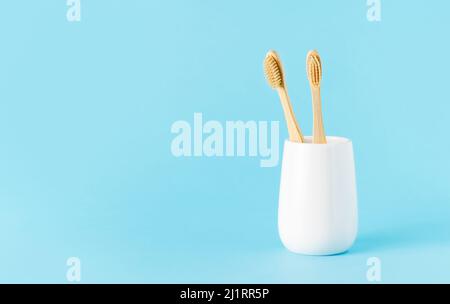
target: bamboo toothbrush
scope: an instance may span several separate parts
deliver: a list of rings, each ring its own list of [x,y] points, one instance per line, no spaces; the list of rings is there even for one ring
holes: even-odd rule
[[[293,142],[303,143],[304,139],[299,126],[296,120],[287,90],[284,73],[281,61],[277,53],[271,50],[267,54],[264,61],[264,67],[265,75],[269,84],[272,88],[277,90],[281,101],[287,125],[289,136],[289,140]]]
[[[322,75],[322,71],[321,60],[318,52],[314,50],[309,52],[306,59],[307,71],[308,78],[310,85],[313,104],[313,143],[318,144],[326,144],[326,138],[323,123],[321,104],[320,86]]]

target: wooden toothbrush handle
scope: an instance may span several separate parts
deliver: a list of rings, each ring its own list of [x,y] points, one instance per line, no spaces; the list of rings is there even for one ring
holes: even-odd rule
[[[289,140],[293,142],[303,143],[304,139],[302,133],[295,117],[289,97],[286,88],[279,88],[278,91],[281,100],[282,106],[284,113],[289,135]]]
[[[313,87],[311,88],[313,103],[313,143],[318,144],[325,144],[327,143],[323,124],[322,111],[321,106],[321,102],[320,87]]]

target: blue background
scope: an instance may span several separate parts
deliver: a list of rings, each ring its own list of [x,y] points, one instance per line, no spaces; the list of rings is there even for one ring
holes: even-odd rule
[[[382,282],[450,282],[450,165],[448,75],[450,67],[448,34],[450,3],[443,1],[382,1],[382,22],[368,23],[366,0],[336,1],[207,1],[81,0],[81,23],[71,23],[66,20],[67,4],[62,1],[2,1],[0,14],[0,282],[66,282],[66,259],[74,255],[82,260],[82,282],[211,282],[238,283],[351,282],[366,283],[367,259],[376,256],[382,260]],[[360,230],[357,242],[347,254],[328,257],[310,257],[291,254],[282,247],[277,234],[277,202],[280,167],[259,168],[259,158],[175,158],[170,151],[172,123],[178,120],[192,121],[194,112],[202,112],[204,120],[280,120],[281,140],[287,135],[277,94],[269,89],[262,73],[262,61],[268,48],[276,49],[283,58],[295,111],[305,133],[311,133],[311,108],[304,59],[308,49],[319,49],[324,63],[323,98],[326,133],[349,137],[354,141],[359,195]]]

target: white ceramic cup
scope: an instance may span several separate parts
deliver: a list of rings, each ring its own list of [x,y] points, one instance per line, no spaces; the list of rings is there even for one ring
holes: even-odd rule
[[[357,199],[354,162],[352,142],[348,139],[339,137],[327,137],[327,144],[312,144],[312,137],[305,137],[305,143],[285,142],[283,155],[279,199],[278,221],[279,235],[285,247],[293,252],[310,255],[330,255],[345,252],[351,247],[356,238],[358,222],[357,207]]]

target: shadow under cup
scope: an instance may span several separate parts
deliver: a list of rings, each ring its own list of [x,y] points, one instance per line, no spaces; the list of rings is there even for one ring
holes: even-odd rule
[[[306,137],[304,143],[285,142],[284,146],[279,198],[278,222],[279,234],[284,246],[292,252],[310,255],[330,255],[344,252],[351,247],[356,238],[358,222],[355,171],[352,142],[348,139],[339,137],[327,137],[327,144],[312,144],[312,137]]]

